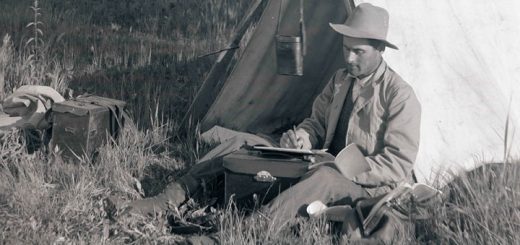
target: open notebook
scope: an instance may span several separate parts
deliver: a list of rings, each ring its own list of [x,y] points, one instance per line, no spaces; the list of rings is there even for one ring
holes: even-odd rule
[[[258,150],[262,152],[267,152],[284,153],[300,155],[310,155],[315,154],[312,150],[304,149],[283,148],[278,147],[260,146],[255,146],[251,147],[255,150]]]

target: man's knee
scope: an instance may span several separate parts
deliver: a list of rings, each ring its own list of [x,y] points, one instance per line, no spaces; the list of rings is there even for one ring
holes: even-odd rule
[[[344,178],[337,170],[330,166],[320,166],[312,171],[310,174],[311,177],[316,178],[327,178],[338,177],[340,176]]]
[[[323,191],[330,193],[331,200],[322,200],[327,202],[331,201],[332,204],[337,205],[351,205],[361,198],[365,198],[370,196],[366,190],[361,186],[357,184],[351,180],[342,175],[338,170],[332,167],[328,166],[321,166],[315,170],[308,178],[310,182],[314,183],[315,186]]]

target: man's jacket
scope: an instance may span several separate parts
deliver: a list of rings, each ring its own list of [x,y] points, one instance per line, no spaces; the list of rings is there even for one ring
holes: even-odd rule
[[[367,85],[360,90],[359,96],[355,99],[354,108],[349,119],[348,128],[345,140],[347,145],[354,143],[358,145],[366,160],[364,164],[368,164],[371,170],[360,174],[354,177],[353,181],[365,187],[370,194],[374,195],[386,192],[400,182],[409,180],[419,145],[421,107],[412,88],[383,61],[376,71]],[[311,116],[303,121],[298,127],[303,129],[309,133],[313,148],[328,148],[332,141],[345,98],[353,78],[349,76],[345,69],[340,69],[333,76],[322,92],[314,101]]]

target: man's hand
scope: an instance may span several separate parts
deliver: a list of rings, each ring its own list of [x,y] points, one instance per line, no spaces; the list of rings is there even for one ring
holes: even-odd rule
[[[289,130],[284,133],[283,134],[280,140],[280,147],[286,148],[307,149],[311,149],[312,147],[310,140],[309,135],[304,129],[298,129],[296,130]]]

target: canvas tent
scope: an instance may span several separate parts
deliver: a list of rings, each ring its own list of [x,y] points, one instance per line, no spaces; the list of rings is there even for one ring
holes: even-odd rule
[[[304,14],[306,21],[306,47],[307,51],[304,64],[304,73],[303,77],[279,75],[276,72],[276,61],[274,37],[279,22],[279,33],[286,35],[291,35],[299,33],[299,18],[300,0],[257,0],[253,7],[256,11],[247,15],[246,19],[251,18],[250,22],[241,24],[238,33],[244,32],[244,26],[256,20],[255,16],[259,14],[259,19],[254,26],[251,36],[243,49],[239,51],[232,49],[221,53],[215,66],[202,86],[188,114],[190,121],[201,121],[202,129],[208,129],[213,125],[219,125],[242,131],[271,133],[285,126],[300,121],[309,114],[313,98],[319,93],[325,84],[324,80],[343,64],[340,45],[341,39],[328,26],[328,22],[343,22],[346,17],[346,11],[342,0],[303,0]],[[228,68],[226,64],[232,64],[231,57],[235,51],[240,53],[237,62]],[[233,38],[232,47],[238,44],[240,36]]]
[[[412,85],[422,105],[421,143],[415,169],[420,181],[431,181],[439,173],[448,169],[470,169],[482,162],[502,162],[505,156],[520,160],[520,118],[517,111],[520,106],[520,50],[516,47],[520,36],[520,3],[514,0],[485,1],[481,0],[438,1],[418,0],[413,1],[395,0],[348,1],[338,0],[304,0],[305,26],[307,37],[307,54],[304,59],[304,73],[303,77],[276,75],[276,61],[274,37],[279,16],[283,32],[295,32],[297,25],[299,0],[260,0],[255,4],[257,11],[248,15],[255,24],[249,39],[240,52],[234,53],[237,62],[226,62],[226,53],[221,54],[219,61],[201,89],[187,116],[190,122],[200,122],[203,130],[218,125],[241,131],[271,133],[291,126],[309,115],[312,100],[323,87],[332,73],[343,64],[339,36],[328,27],[328,23],[343,23],[351,5],[367,2],[386,8],[390,15],[389,40],[401,48],[397,51],[387,49],[384,55],[386,62]]]

